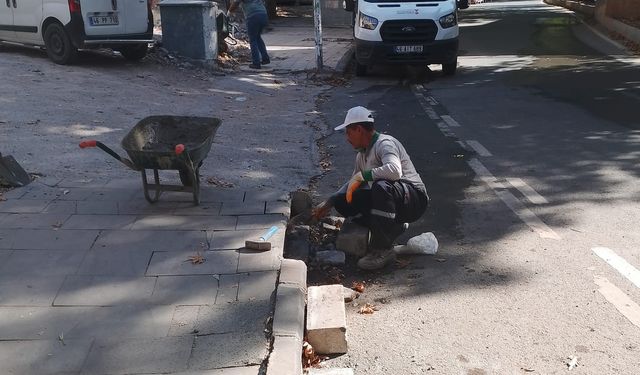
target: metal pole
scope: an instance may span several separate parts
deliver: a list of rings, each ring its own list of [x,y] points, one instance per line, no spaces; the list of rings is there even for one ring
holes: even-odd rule
[[[314,21],[315,33],[316,55],[317,69],[318,71],[322,70],[323,66],[322,43],[322,26],[321,19],[322,21],[321,12],[321,5],[320,0],[313,0],[314,8]]]

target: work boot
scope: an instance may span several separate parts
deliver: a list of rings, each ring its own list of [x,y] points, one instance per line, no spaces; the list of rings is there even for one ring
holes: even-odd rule
[[[358,267],[365,270],[375,270],[380,269],[391,263],[395,261],[396,255],[392,248],[386,249],[371,249],[371,251],[357,262]]]

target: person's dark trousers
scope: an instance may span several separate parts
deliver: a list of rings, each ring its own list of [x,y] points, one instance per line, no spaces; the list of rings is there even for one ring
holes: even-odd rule
[[[358,221],[370,229],[371,235],[369,244],[370,248],[384,249],[392,247],[393,242],[403,231],[403,224],[415,221],[421,217],[428,205],[428,196],[409,183],[400,181],[376,180],[370,189],[359,189],[354,192],[351,204],[346,202],[346,194],[340,194],[334,197],[334,208],[342,215],[346,217],[363,216]]]
[[[255,66],[260,66],[262,61],[270,61],[265,44],[261,36],[263,29],[267,26],[268,22],[267,13],[258,12],[250,15],[246,20],[250,46],[252,61]]]

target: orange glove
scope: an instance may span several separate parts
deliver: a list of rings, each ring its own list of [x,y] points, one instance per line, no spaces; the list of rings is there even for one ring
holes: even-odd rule
[[[365,181],[363,176],[361,172],[358,172],[353,176],[349,182],[349,183],[346,194],[346,199],[347,203],[351,203],[353,199],[353,192],[358,189],[363,181]]]

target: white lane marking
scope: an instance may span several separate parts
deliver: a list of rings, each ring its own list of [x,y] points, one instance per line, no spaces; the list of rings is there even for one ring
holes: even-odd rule
[[[477,141],[475,140],[468,140],[467,143],[473,150],[475,150],[478,155],[485,157],[489,157],[493,156],[486,148]]]
[[[427,96],[426,99],[429,104],[433,106],[437,105],[439,104],[437,100],[434,98],[430,96]]]
[[[604,247],[593,247],[592,251],[620,273],[622,275],[630,281],[637,287],[640,288],[640,270],[637,269],[623,258],[618,255],[612,250],[608,248]]]
[[[600,276],[595,276],[594,281],[599,287],[598,291],[623,315],[633,324],[640,329],[640,306],[632,300],[622,291],[604,277]]]
[[[474,158],[468,161],[469,165],[480,179],[493,189],[497,196],[527,225],[542,238],[559,240],[562,238],[541,220],[530,210],[512,194],[508,191],[504,185],[498,181],[484,165],[478,160]]]
[[[429,107],[423,107],[429,118],[433,120],[436,120],[440,118],[433,108]]]
[[[460,145],[460,147],[466,151],[468,151],[468,147],[465,143],[464,141],[459,140],[455,142],[459,145]]]
[[[518,178],[507,178],[508,183],[518,190],[533,204],[548,204],[549,202],[542,196],[538,193],[531,187],[525,183],[522,179]]]
[[[449,115],[443,115],[441,116],[440,116],[449,126],[454,127],[460,127],[461,125]]]
[[[423,85],[421,84],[416,84],[415,87],[418,91],[425,91],[425,89]]]

